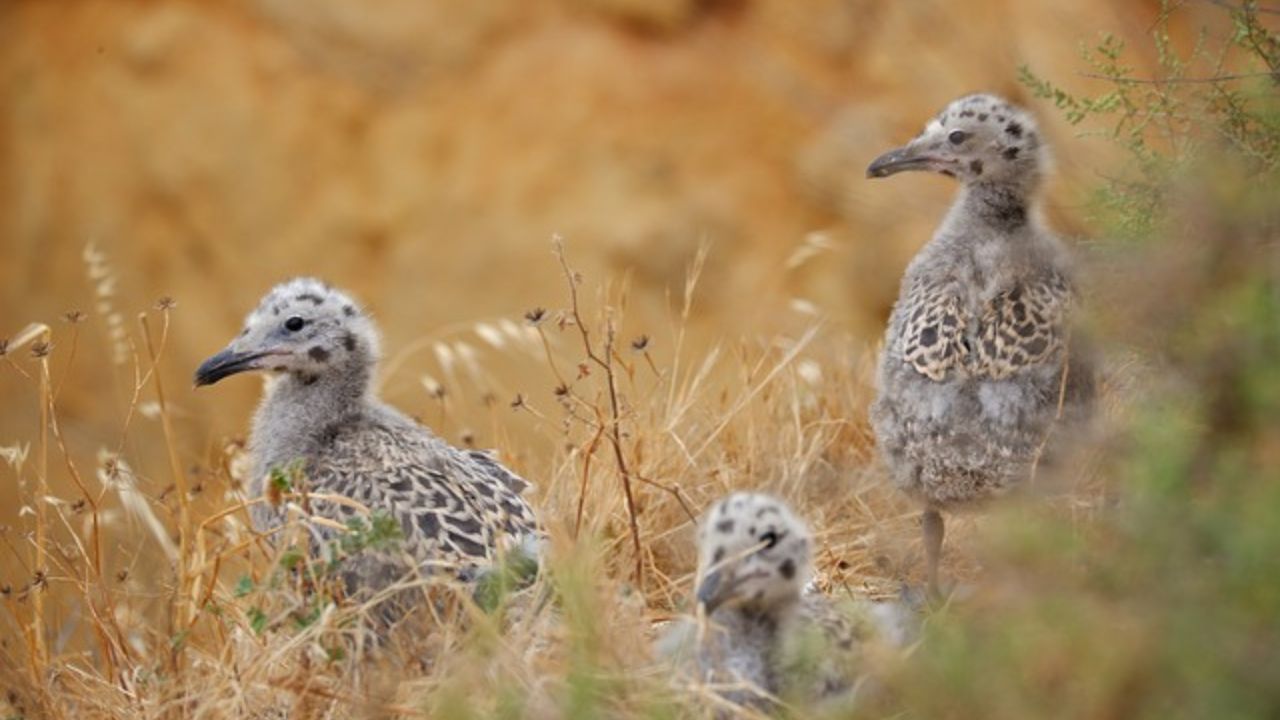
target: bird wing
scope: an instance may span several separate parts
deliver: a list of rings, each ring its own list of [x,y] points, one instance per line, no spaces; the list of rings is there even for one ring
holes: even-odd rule
[[[313,463],[308,477],[314,489],[339,493],[394,516],[404,533],[404,549],[427,568],[437,565],[465,567],[489,562],[497,553],[500,540],[521,540],[524,535],[538,532],[532,509],[514,490],[513,473],[495,474],[496,460],[479,461],[472,453],[454,448],[416,426],[410,429],[373,424],[337,436],[320,461]]]
[[[1026,367],[1038,366],[1055,356],[1064,343],[1068,319],[1073,299],[1073,291],[1067,278],[1060,273],[1051,273],[1013,287],[999,294],[987,305],[979,322],[979,332],[974,361],[974,372],[996,379],[1003,379]]]
[[[498,460],[496,451],[490,450],[466,450],[467,455],[474,461],[485,469],[489,475],[500,480],[515,494],[521,494],[530,487],[530,483],[525,479],[501,464]]]
[[[921,374],[935,381],[944,381],[951,371],[964,369],[970,351],[965,341],[967,317],[962,295],[952,282],[919,280],[913,283],[902,299],[903,329],[898,339],[897,350],[902,360]]]

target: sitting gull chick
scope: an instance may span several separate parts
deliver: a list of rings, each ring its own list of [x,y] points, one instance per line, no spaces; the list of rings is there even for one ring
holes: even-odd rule
[[[849,700],[858,681],[863,646],[874,637],[896,645],[899,618],[866,601],[836,602],[818,593],[804,593],[812,574],[812,540],[809,530],[782,500],[765,494],[739,492],[720,500],[705,515],[698,530],[698,603],[706,618],[705,628],[687,620],[675,623],[658,642],[658,652],[701,682],[714,686],[721,697],[739,706],[768,710],[777,697],[804,704]]]
[[[347,295],[313,278],[299,278],[275,286],[248,316],[241,332],[226,348],[203,363],[195,373],[196,386],[210,385],[233,374],[254,370],[273,374],[254,418],[249,447],[253,463],[250,495],[262,496],[267,478],[273,473],[298,468],[310,492],[344,496],[395,520],[403,534],[402,548],[424,574],[445,571],[466,579],[478,569],[491,567],[501,547],[526,548],[537,533],[534,512],[520,495],[528,484],[485,452],[456,449],[400,412],[377,399],[371,386],[379,354],[378,332],[367,313]],[[350,591],[374,592],[401,579],[413,569],[387,555],[361,558],[343,571]],[[251,516],[260,533],[280,527],[286,518],[268,502],[252,505]],[[311,500],[312,512],[344,524],[357,512],[346,504]]]
[[[944,524],[940,512],[999,495],[1029,476],[1056,420],[1085,418],[1093,395],[1093,370],[1078,348],[1069,352],[1070,317],[1075,293],[1067,250],[1042,221],[1034,206],[1048,158],[1033,117],[999,97],[979,93],[953,101],[913,141],[874,160],[866,174],[875,179],[914,169],[936,172],[960,180],[962,189],[939,229],[908,266],[889,322],[878,374],[878,395],[871,412],[871,422],[895,484],[924,504],[923,526],[929,586],[936,593]]]

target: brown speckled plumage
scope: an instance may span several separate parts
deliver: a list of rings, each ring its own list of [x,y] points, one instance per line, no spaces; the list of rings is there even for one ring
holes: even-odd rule
[[[872,178],[907,170],[929,170],[958,178],[963,186],[959,196],[933,238],[909,264],[887,329],[871,420],[894,484],[926,505],[925,528],[931,585],[936,586],[937,555],[942,540],[941,510],[1001,495],[1026,478],[1055,421],[1086,416],[1093,392],[1093,372],[1081,348],[1070,348],[1070,327],[1076,298],[1067,248],[1043,224],[1034,206],[1046,160],[1043,141],[1031,115],[993,95],[972,95],[953,102],[912,142],[877,159],[867,171]]]
[[[299,469],[309,492],[339,495],[396,520],[404,539],[395,553],[368,552],[347,562],[342,571],[352,592],[376,591],[406,576],[411,571],[465,578],[491,563],[502,546],[526,545],[538,532],[533,511],[521,496],[528,484],[485,452],[455,448],[372,394],[371,383],[378,356],[378,335],[368,315],[347,295],[316,280],[302,277],[275,287],[249,316],[239,337],[197,371],[197,384],[208,384],[245,369],[272,372],[263,401],[255,415],[249,448],[254,460],[250,494],[260,496],[271,471]],[[316,515],[345,523],[359,513],[352,506],[312,497],[308,505]],[[250,511],[258,531],[267,532],[285,522],[283,509],[261,502]],[[333,531],[317,525],[320,538],[333,537]],[[406,555],[417,565],[411,568],[400,560]]]

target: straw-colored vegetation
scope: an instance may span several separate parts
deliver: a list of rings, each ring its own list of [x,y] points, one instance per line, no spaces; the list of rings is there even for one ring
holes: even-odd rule
[[[15,380],[2,412],[30,414],[29,432],[0,440],[0,477],[18,487],[17,525],[0,529],[6,572],[0,592],[0,717],[329,717],[402,715],[434,718],[701,717],[721,704],[707,689],[672,680],[648,649],[656,625],[686,609],[694,563],[691,517],[730,489],[766,488],[790,500],[816,531],[819,585],[828,592],[884,597],[921,580],[914,506],[893,494],[879,472],[865,419],[875,348],[840,336],[817,321],[788,334],[707,345],[687,336],[703,273],[717,261],[704,247],[688,266],[685,288],[670,298],[667,326],[643,335],[628,324],[629,282],[577,272],[572,243],[554,242],[546,261],[562,275],[563,292],[524,314],[446,330],[388,352],[384,381],[422,387],[421,419],[463,443],[480,422],[511,464],[538,485],[532,496],[552,540],[549,565],[532,587],[478,605],[464,588],[409,580],[430,601],[392,632],[370,637],[360,619],[368,612],[327,583],[326,568],[280,542],[269,544],[249,530],[246,503],[299,501],[288,482],[269,498],[245,498],[243,446],[235,439],[188,437],[189,422],[168,400],[163,372],[186,308],[167,298],[140,312],[118,305],[113,260],[93,245],[84,252],[96,313],[28,327],[0,345],[0,370]],[[889,717],[1269,717],[1280,711],[1280,490],[1274,470],[1280,462],[1280,223],[1275,198],[1280,195],[1280,41],[1266,11],[1223,7],[1235,30],[1179,55],[1156,25],[1166,83],[1129,74],[1114,43],[1100,48],[1110,93],[1086,101],[1029,72],[1026,81],[1092,130],[1112,130],[1136,162],[1124,179],[1099,186],[1098,221],[1118,239],[1092,247],[1094,334],[1109,360],[1102,430],[1071,464],[1043,469],[1027,498],[957,522],[943,566],[969,590],[926,618],[923,640],[904,652],[872,653],[869,668],[887,689],[860,712]],[[87,362],[120,362],[129,379],[115,435],[86,453],[58,398]],[[347,529],[346,553],[396,540],[373,519]],[[492,368],[507,362],[539,367],[541,387],[507,388]],[[516,418],[530,423],[542,444],[508,442],[502,428]],[[164,448],[164,464],[140,470],[140,441]]]

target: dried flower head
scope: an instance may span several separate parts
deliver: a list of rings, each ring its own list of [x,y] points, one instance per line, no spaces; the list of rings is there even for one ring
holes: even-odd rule
[[[34,359],[41,359],[47,357],[51,352],[54,346],[50,343],[45,341],[41,341],[33,344],[31,348],[31,354]]]
[[[646,350],[649,344],[650,340],[647,335],[640,335],[631,342],[631,347],[633,351],[642,352]]]
[[[525,320],[531,325],[535,326],[540,324],[545,318],[547,312],[545,308],[540,307],[536,307],[526,312],[524,316]]]
[[[64,321],[71,324],[77,324],[87,319],[87,314],[82,311],[77,309],[73,309],[64,313],[63,316]]]
[[[169,296],[163,296],[157,300],[156,305],[157,309],[164,311],[173,310],[177,305],[176,300]]]
[[[511,400],[510,407],[516,409],[523,407],[525,404],[525,399],[522,394],[518,393],[512,401]]]
[[[0,357],[7,355],[10,342],[8,338],[0,338]]]

